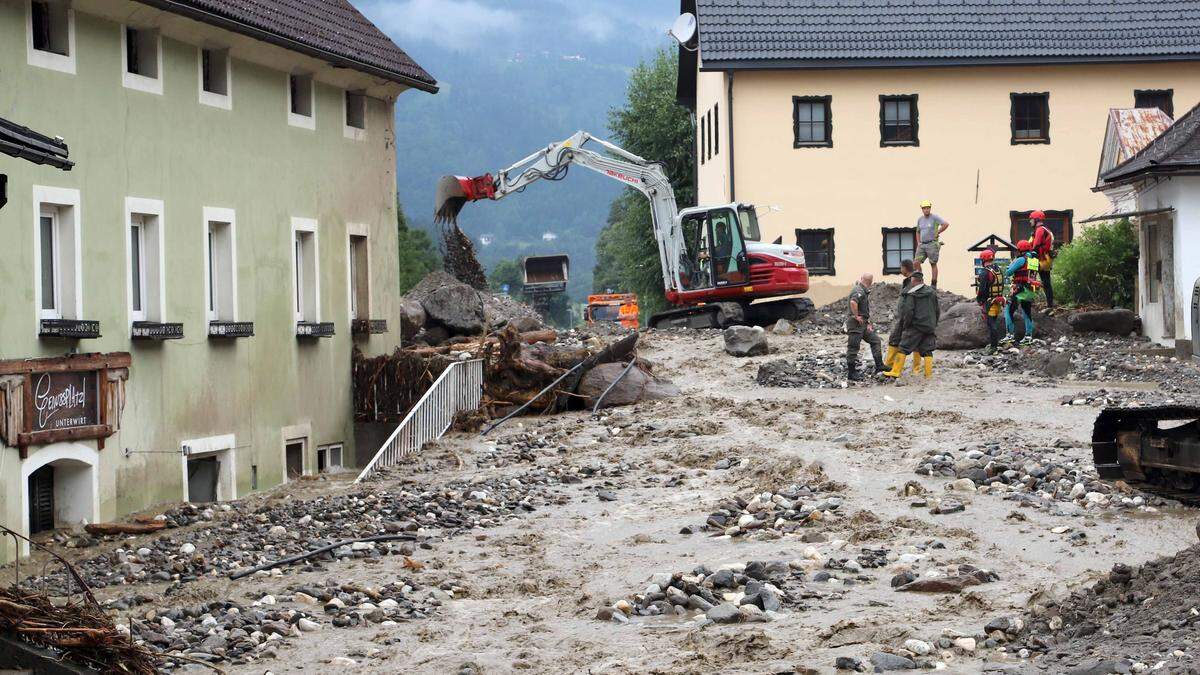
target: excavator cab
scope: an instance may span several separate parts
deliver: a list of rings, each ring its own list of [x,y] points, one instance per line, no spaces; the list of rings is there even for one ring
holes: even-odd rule
[[[681,220],[681,227],[684,243],[680,268],[680,280],[684,290],[690,291],[730,286],[743,285],[748,281],[749,274],[745,243],[740,214],[727,206],[705,210],[695,210],[684,214]],[[757,221],[753,218],[753,226],[757,229]],[[748,216],[754,218],[752,209]]]

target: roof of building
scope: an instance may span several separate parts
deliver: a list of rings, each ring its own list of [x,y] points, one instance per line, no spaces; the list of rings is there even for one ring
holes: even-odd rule
[[[137,0],[145,4],[329,61],[338,65],[380,76],[397,83],[431,92],[437,92],[437,81],[378,28],[366,18],[347,0]]]
[[[61,139],[49,137],[0,117],[0,152],[38,164],[46,164],[69,171],[75,164],[68,159],[68,147]]]
[[[1157,108],[1133,108],[1117,109],[1110,109],[1098,175],[1097,185],[1104,183],[1101,176],[1134,156],[1172,125],[1173,121],[1168,114]]]
[[[1200,58],[1200,3],[1195,0],[684,0],[684,6],[695,3],[699,26],[699,46],[705,68],[768,67],[788,68],[1116,61]]]
[[[1108,184],[1125,181],[1146,175],[1175,173],[1200,170],[1200,105],[1186,113],[1132,157],[1100,176]]]

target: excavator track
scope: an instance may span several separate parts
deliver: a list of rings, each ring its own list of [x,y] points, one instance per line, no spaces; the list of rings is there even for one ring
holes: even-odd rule
[[[734,325],[751,325],[770,326],[782,318],[793,322],[802,320],[813,311],[813,302],[807,298],[787,298],[767,302],[755,303],[717,302],[671,310],[655,314],[648,319],[648,328],[712,328],[719,329]]]
[[[1200,505],[1200,407],[1173,405],[1141,408],[1106,408],[1099,414],[1094,425],[1092,443],[1094,463],[1100,478],[1107,480],[1121,480],[1138,489],[1191,505]]]

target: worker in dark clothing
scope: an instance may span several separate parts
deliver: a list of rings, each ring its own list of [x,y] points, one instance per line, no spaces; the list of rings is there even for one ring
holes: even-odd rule
[[[1004,331],[1004,322],[1001,315],[1006,302],[1004,292],[1004,273],[995,262],[995,251],[986,248],[980,255],[982,265],[976,279],[977,294],[976,299],[988,328],[989,344],[986,354],[991,355],[997,353],[999,344]]]
[[[911,286],[903,292],[903,313],[900,319],[903,332],[899,355],[893,361],[892,369],[884,375],[896,378],[901,376],[908,354],[914,354],[914,365],[921,364],[926,378],[930,378],[932,374],[934,349],[936,349],[936,330],[940,315],[936,291],[924,283],[924,274],[919,270],[913,272]]]
[[[1047,310],[1054,307],[1054,301],[1051,273],[1053,263],[1054,245],[1055,241],[1053,233],[1044,223],[1045,219],[1045,212],[1036,209],[1030,215],[1030,221],[1034,232],[1030,239],[1032,247],[1038,258],[1038,274],[1046,299]]]
[[[899,319],[902,313],[902,307],[904,300],[903,291],[909,287],[914,269],[914,262],[910,259],[905,259],[900,262],[900,271],[903,278],[901,285],[901,294],[898,299],[895,314],[895,319],[889,336],[887,352],[882,363],[890,369],[894,357],[898,354],[903,332],[901,328]]]
[[[870,274],[863,274],[852,290],[849,297],[849,314],[846,320],[846,328],[848,339],[846,356],[848,379],[858,381],[863,379],[858,370],[858,354],[861,342],[865,340],[869,345],[873,356],[876,374],[885,370],[882,358],[881,341],[870,321],[869,295],[874,276]]]

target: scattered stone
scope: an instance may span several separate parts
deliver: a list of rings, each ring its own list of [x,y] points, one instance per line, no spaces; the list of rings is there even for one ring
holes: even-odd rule
[[[729,326],[723,333],[726,352],[734,356],[743,357],[766,355],[769,351],[765,329],[757,326]]]

